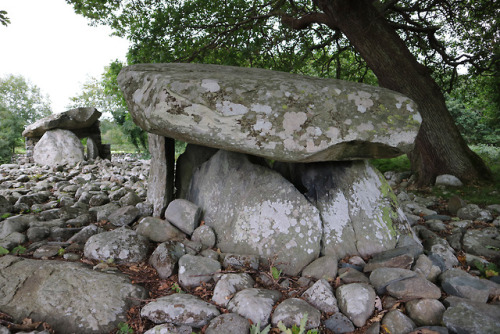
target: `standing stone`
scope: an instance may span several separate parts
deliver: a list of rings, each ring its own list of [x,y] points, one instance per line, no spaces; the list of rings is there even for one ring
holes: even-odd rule
[[[93,139],[89,137],[90,138],[87,138],[86,148],[87,150],[87,160],[95,160],[98,156],[99,158],[99,150],[97,145]]]
[[[222,252],[240,254],[259,255],[264,263],[269,259],[275,257],[279,267],[285,274],[296,275],[319,255],[322,226],[318,211],[296,188],[277,173],[265,167],[253,164],[246,155],[224,151],[220,151],[201,166],[193,176],[188,199],[203,209],[205,223],[216,231],[217,239],[217,246]]]
[[[175,152],[175,140],[153,134],[148,134],[149,149],[151,156],[151,160],[147,192],[147,201],[153,205],[153,216],[158,217],[162,216],[169,203],[173,200],[174,180]]]
[[[188,191],[192,176],[196,169],[202,164],[210,159],[218,150],[213,148],[191,144],[188,144],[184,153],[179,156],[176,163],[175,180],[176,198],[185,199]]]
[[[68,130],[55,129],[46,132],[35,146],[33,157],[36,164],[52,166],[61,165],[75,164],[81,161],[84,161],[84,148],[77,136]]]
[[[286,166],[278,166],[282,171],[295,184],[298,189],[303,189],[307,198],[319,209],[323,224],[322,254],[329,255],[336,255],[338,259],[348,255],[359,255],[366,257],[395,247],[399,235],[412,234],[411,229],[403,212],[399,207],[397,199],[384,177],[366,161],[356,162],[330,162],[306,164],[290,164]]]
[[[199,64],[139,64],[124,68],[118,76],[118,82],[123,92],[135,123],[148,132],[173,138],[191,143],[250,154],[279,161],[304,162],[392,157],[411,151],[421,122],[415,103],[401,94],[382,88],[344,81],[309,77],[288,73],[258,69]]]

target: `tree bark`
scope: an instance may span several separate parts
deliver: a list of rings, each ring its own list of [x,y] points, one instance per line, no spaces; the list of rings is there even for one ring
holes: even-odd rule
[[[401,93],[413,99],[418,105],[423,121],[415,142],[415,148],[409,155],[413,171],[417,173],[417,186],[426,186],[434,183],[436,176],[443,174],[452,174],[460,178],[463,182],[470,183],[491,178],[491,172],[478,155],[470,150],[455,124],[445,104],[443,93],[425,66],[421,65],[411,53],[403,41],[369,0],[319,0],[318,5],[331,21],[331,25],[338,27],[346,36],[371,68],[377,77],[381,86]]]

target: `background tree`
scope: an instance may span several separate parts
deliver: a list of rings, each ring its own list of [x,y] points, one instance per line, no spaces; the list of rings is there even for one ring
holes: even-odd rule
[[[111,115],[119,129],[138,150],[147,149],[147,136],[144,131],[134,124],[129,113],[128,114],[126,103],[122,94],[117,85],[116,78],[123,65],[120,61],[115,61],[106,67],[100,79],[90,78],[83,86],[80,94],[69,99],[72,101],[68,108],[86,107],[94,107],[105,114]],[[118,138],[114,130],[113,138]],[[102,128],[102,133],[106,132]],[[109,122],[105,125],[110,126]],[[120,138],[121,145],[123,140]]]
[[[493,49],[499,38],[497,19],[500,11],[493,1],[395,0],[253,0],[176,1],[142,0],[101,1],[97,0],[67,0],[77,12],[91,19],[92,24],[103,24],[111,26],[116,34],[127,38],[133,43],[128,54],[130,63],[149,62],[198,62],[245,66],[254,66],[299,73],[353,80],[351,73],[355,70],[358,81],[367,81],[372,71],[381,86],[403,93],[416,101],[424,120],[413,151],[409,156],[420,185],[431,184],[437,175],[447,173],[456,175],[466,182],[489,178],[491,174],[481,159],[468,148],[446,106],[442,90],[452,90],[460,66],[469,64],[471,73],[493,73],[498,62]]]
[[[7,12],[4,10],[0,10],[0,24],[7,26],[9,23],[10,25],[10,20],[7,16]]]
[[[41,118],[51,114],[50,99],[46,96],[42,95],[39,88],[21,76],[11,75],[0,78],[0,159],[5,162],[9,160],[14,151],[16,146],[22,145],[22,132],[25,126],[30,124]]]

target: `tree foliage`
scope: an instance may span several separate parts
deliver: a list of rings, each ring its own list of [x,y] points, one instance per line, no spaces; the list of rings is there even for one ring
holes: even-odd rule
[[[25,126],[30,124],[41,118],[51,114],[50,99],[46,96],[42,95],[39,88],[21,76],[10,75],[0,78],[0,160],[4,162],[9,160],[16,146],[20,145],[22,141],[22,132]]]
[[[363,60],[338,28],[330,25],[322,8],[329,1],[289,0],[216,0],[212,1],[196,0],[192,1],[132,0],[107,1],[95,0],[66,0],[74,6],[76,12],[89,18],[93,24],[106,24],[114,29],[115,34],[129,39],[132,43],[128,58],[132,63],[145,62],[197,62],[258,67],[359,81],[368,70]],[[499,41],[498,22],[500,11],[493,1],[395,0],[375,1],[380,13],[399,34],[411,51],[426,66],[432,69],[443,84],[452,82],[460,65],[469,65],[476,73],[491,72],[497,59],[492,59],[494,44]],[[454,73],[454,75],[445,77],[443,73]]]
[[[455,89],[447,96],[447,104],[450,111],[466,140],[471,144],[482,144],[500,146],[500,77],[486,76],[488,77],[479,77],[472,75],[461,75]]]
[[[4,10],[0,10],[0,24],[7,26],[11,23],[9,18],[7,16],[7,12]]]
[[[452,173],[469,181],[489,176],[488,169],[463,141],[444,102],[443,91],[451,92],[457,80],[459,67],[468,67],[471,74],[496,75],[499,60],[495,52],[500,38],[498,27],[499,7],[490,0],[270,0],[216,0],[212,1],[156,0],[65,0],[73,5],[76,12],[89,18],[93,24],[103,24],[112,27],[116,35],[125,37],[133,43],[128,53],[129,63],[182,62],[194,62],[255,67],[356,81],[376,83],[409,96],[417,102],[424,120],[413,151],[410,155],[413,169],[418,172],[419,184],[429,184],[441,173]],[[439,122],[441,131],[435,127]]]

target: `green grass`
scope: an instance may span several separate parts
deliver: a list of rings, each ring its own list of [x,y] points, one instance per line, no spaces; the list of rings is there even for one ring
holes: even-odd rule
[[[484,145],[477,145],[470,148],[479,155],[491,169],[493,176],[493,181],[481,184],[465,186],[457,188],[453,188],[449,187],[444,189],[437,187],[431,188],[431,193],[436,196],[447,199],[455,195],[472,203],[481,205],[500,204],[500,147]],[[401,172],[410,170],[410,164],[406,155],[391,159],[383,159],[371,160],[372,164],[376,167],[383,173],[387,171],[392,171]]]
[[[377,169],[383,173],[389,171],[402,172],[410,170],[410,163],[406,155],[403,155],[398,157],[390,159],[374,159],[370,161]]]

